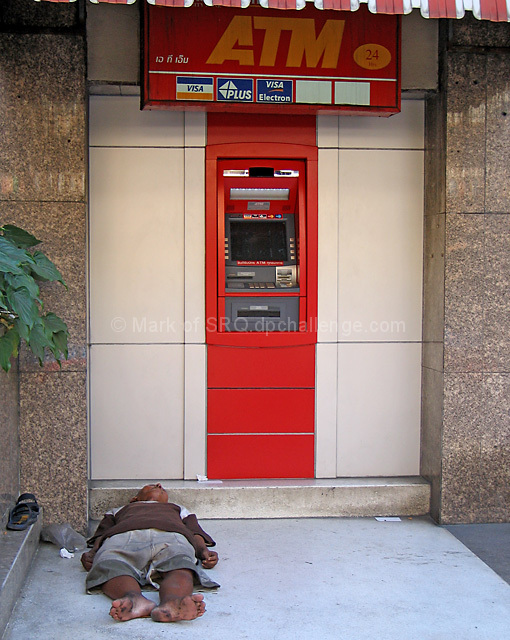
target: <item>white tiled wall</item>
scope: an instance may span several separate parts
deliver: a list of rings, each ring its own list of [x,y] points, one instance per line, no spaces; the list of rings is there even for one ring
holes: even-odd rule
[[[90,329],[90,341],[95,344],[154,343],[183,343],[184,293],[184,153],[183,148],[123,148],[99,147],[90,149],[90,304],[91,308]]]
[[[420,343],[393,343],[338,344],[337,429],[337,476],[396,476],[419,475],[421,348]]]
[[[94,97],[90,102],[90,264],[89,268],[90,306],[90,466],[92,479],[167,479],[193,477],[205,470],[205,427],[204,192],[205,115],[173,112],[140,112],[138,97]]]
[[[183,454],[184,434],[183,429],[184,345],[162,344],[92,345],[90,352],[91,442],[91,454],[90,469],[92,479],[157,479],[181,478],[183,473]]]
[[[357,342],[390,341],[421,341],[422,240],[423,210],[423,151],[397,150],[342,150],[339,155],[338,292],[338,337],[340,341]]]
[[[148,148],[169,147],[184,147],[184,113],[168,111],[140,111],[140,98],[136,96],[93,96],[90,101],[89,114],[89,143],[91,147],[144,147]]]
[[[90,106],[90,465],[92,479],[151,479],[192,478],[205,472],[206,397],[204,191],[205,116],[199,113],[139,112],[138,97],[92,97]],[[317,477],[419,474],[419,446],[423,158],[423,102],[403,102],[402,113],[391,118],[319,117],[319,343],[317,347],[316,466]]]
[[[424,125],[422,101],[403,101],[401,113],[390,118],[346,117],[318,117],[319,166],[319,339],[317,365],[317,449],[316,472],[318,477],[332,477],[331,447],[336,446],[336,476],[419,475],[422,264],[423,217]],[[323,393],[326,387],[335,386],[335,392]],[[333,438],[331,424],[337,425]]]

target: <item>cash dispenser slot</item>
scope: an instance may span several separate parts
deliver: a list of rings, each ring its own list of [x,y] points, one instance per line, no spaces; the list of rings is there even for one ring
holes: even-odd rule
[[[225,299],[226,331],[259,331],[263,332],[294,331],[299,331],[299,299],[295,297],[241,297],[237,298],[232,296]]]
[[[272,318],[281,318],[281,310],[275,307],[271,308],[265,308],[261,309],[250,306],[249,308],[240,308],[237,313],[237,317],[242,318],[263,318],[267,317]]]

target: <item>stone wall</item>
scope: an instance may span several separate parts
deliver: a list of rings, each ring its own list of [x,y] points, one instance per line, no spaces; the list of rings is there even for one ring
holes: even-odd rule
[[[0,518],[2,529],[7,521],[9,510],[14,503],[19,493],[19,411],[17,362],[15,362],[7,375],[0,369],[0,448],[2,455],[0,470]]]
[[[462,20],[446,23],[443,34],[441,94],[429,100],[427,115],[427,183],[425,265],[422,473],[433,481],[433,516],[444,523],[473,522],[504,522],[510,520],[509,408],[510,302],[510,32],[508,25],[477,21],[469,15]]]
[[[68,292],[60,285],[47,283],[40,287],[48,309],[64,318],[70,330],[69,359],[61,368],[49,356],[42,367],[32,355],[22,350],[19,359],[20,490],[33,492],[42,504],[47,522],[67,522],[84,531],[87,519],[86,337],[86,54],[84,20],[81,4],[55,5],[17,0],[3,0],[0,10],[0,126],[2,133],[0,144],[0,221],[22,226],[43,241],[42,249],[56,264],[68,285]],[[11,399],[10,422],[13,418],[16,399]]]

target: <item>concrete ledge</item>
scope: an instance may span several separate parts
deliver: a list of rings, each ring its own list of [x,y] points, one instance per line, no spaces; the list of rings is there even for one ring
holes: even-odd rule
[[[210,481],[203,482],[170,480],[161,482],[168,492],[170,500],[183,505],[205,519],[256,518],[360,517],[365,516],[389,516],[394,515],[415,516],[428,514],[430,509],[430,484],[420,477],[403,477],[399,478],[357,478],[322,480],[268,480]],[[92,482],[90,489],[90,520],[99,520],[109,508],[125,505],[142,485],[159,480],[141,480],[137,483],[117,481],[111,482]]]
[[[0,542],[0,638],[2,637],[28,572],[34,556],[38,547],[43,519],[42,509],[36,522],[24,531],[16,531],[4,530],[1,535]]]

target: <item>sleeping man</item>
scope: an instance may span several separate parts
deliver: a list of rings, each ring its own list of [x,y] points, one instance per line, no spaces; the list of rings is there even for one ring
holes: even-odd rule
[[[193,594],[194,582],[209,588],[220,586],[209,578],[202,568],[211,569],[218,563],[218,554],[207,547],[215,546],[214,540],[201,528],[196,517],[178,505],[169,502],[167,493],[159,483],[144,486],[126,506],[107,512],[88,543],[92,548],[81,556],[81,563],[87,571],[86,586],[88,591],[98,587],[112,599],[110,614],[115,620],[122,621],[143,617],[149,617],[158,622],[175,622],[181,620],[191,620],[203,615],[205,611],[203,594]],[[159,605],[142,595],[142,587],[151,585],[157,588],[159,583]]]

